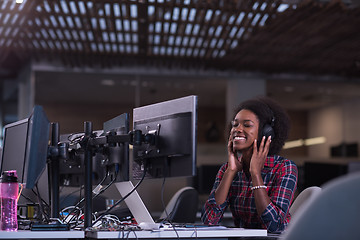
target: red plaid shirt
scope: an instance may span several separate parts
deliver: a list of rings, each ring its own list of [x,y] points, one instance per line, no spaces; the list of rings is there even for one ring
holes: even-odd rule
[[[290,160],[277,156],[268,156],[266,160],[261,174],[265,185],[268,186],[266,190],[270,198],[271,202],[261,216],[257,214],[253,191],[251,190],[252,184],[251,175],[249,179],[243,171],[239,172],[232,182],[227,199],[223,204],[219,205],[216,204],[214,193],[218,186],[229,163],[223,164],[216,177],[214,185],[209,197],[203,208],[201,220],[206,224],[213,224],[215,225],[220,223],[225,210],[229,206],[232,213],[235,226],[239,227],[256,229],[261,228],[266,229],[270,232],[281,232],[285,229],[291,218],[289,211],[290,206],[293,200],[295,190],[296,190],[298,172],[296,165]]]

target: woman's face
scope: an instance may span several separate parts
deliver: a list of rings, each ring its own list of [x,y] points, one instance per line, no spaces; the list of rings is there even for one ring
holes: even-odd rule
[[[246,149],[251,149],[253,145],[254,141],[258,137],[259,121],[257,117],[253,112],[249,110],[244,109],[239,111],[232,122],[231,137],[233,144],[233,151],[242,151]]]

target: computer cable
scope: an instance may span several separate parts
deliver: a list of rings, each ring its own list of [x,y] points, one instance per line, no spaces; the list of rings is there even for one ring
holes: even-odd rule
[[[61,210],[60,215],[61,216],[63,216],[63,221],[68,224],[72,225],[77,224],[81,215],[83,215],[81,207],[80,209],[78,206],[76,210],[79,214],[78,213],[78,218],[77,216],[75,220],[75,216],[68,213],[67,215],[65,214],[68,210],[72,210],[70,212],[73,212],[73,208],[76,208],[75,206],[69,206]]]
[[[46,208],[50,209],[50,207],[48,203],[41,197],[39,193],[38,193],[33,189],[31,189],[31,190],[38,200],[39,199],[39,197],[42,202],[46,207]],[[26,197],[22,194],[22,196],[23,196],[29,200],[33,203],[36,204],[36,202],[34,202]]]
[[[80,215],[80,211],[81,212],[83,207],[79,207],[79,206],[85,199],[86,198],[81,198],[81,199],[77,204],[72,207],[72,211],[69,212],[66,217],[68,222],[72,222],[77,215],[79,215],[75,212],[77,211]],[[104,178],[102,180],[99,184],[100,185],[105,181],[107,176],[109,175],[107,174],[105,174]],[[83,187],[82,185],[80,188],[80,195],[81,193],[81,191]],[[69,218],[68,220],[68,216],[71,216],[70,220]],[[79,190],[77,190],[72,193],[79,191]],[[64,210],[61,211],[64,212]],[[70,195],[72,194],[71,192]],[[77,214],[74,214],[75,213]]]
[[[107,172],[104,177],[100,182],[94,189],[93,192],[96,190],[96,193],[92,198],[93,199],[99,195],[103,192],[113,183],[116,178],[116,176],[112,182],[111,182],[105,187],[103,188],[98,186],[102,186],[102,183],[106,180],[109,175],[109,171],[107,169]],[[73,208],[73,209],[68,215],[68,216],[70,215],[73,217],[68,220],[70,222],[74,221],[73,220],[74,217],[75,219],[76,214],[74,214],[75,212],[80,210],[82,211],[84,207],[79,207],[79,206],[85,199],[86,198],[82,198]],[[97,190],[95,189],[99,189]],[[116,174],[117,176],[117,173]]]
[[[106,215],[117,206],[122,202],[136,190],[143,181],[146,175],[146,166],[144,169],[142,178],[139,181],[129,193],[119,200],[112,206],[108,209],[102,214],[98,217],[92,225],[91,227],[92,227]]]
[[[102,187],[102,183],[106,180],[106,178],[109,174],[109,172],[107,172],[107,173],[103,180],[99,183],[97,187],[94,188],[93,193],[97,192],[96,193],[92,198],[93,199],[94,199],[101,194],[106,190],[116,181],[118,173],[118,170],[115,175],[115,178],[108,184],[104,187]],[[83,210],[84,206],[79,209]],[[94,213],[93,215],[95,218],[96,220],[96,217]],[[82,202],[84,201],[84,197],[81,201]],[[76,224],[75,228],[77,226]]]
[[[98,185],[93,191],[96,195],[93,198],[93,199],[108,189],[116,180],[119,172],[119,168],[118,165],[120,164],[115,164],[116,166],[115,176],[111,182],[104,187],[102,187],[102,183],[106,180],[107,176],[109,176],[110,172],[108,170],[106,175],[105,177]]]
[[[46,212],[44,206],[43,201],[40,195],[37,183],[36,183],[35,187],[39,204],[39,208],[42,215],[45,219],[45,221],[47,224],[50,220],[50,218]]]
[[[128,240],[129,238],[130,233],[133,232],[134,235],[136,240],[138,240],[138,238],[136,233],[137,232],[132,229],[131,229],[127,231],[127,234],[126,239]],[[123,234],[123,239],[125,236],[125,234]]]
[[[177,236],[177,239],[180,239],[179,235],[176,229],[176,228],[170,219],[169,214],[168,214],[164,200],[165,183],[166,181],[166,174],[168,171],[168,163],[167,158],[165,158],[164,163],[164,170],[165,168],[164,175],[161,190],[161,199],[162,205],[164,209],[166,216],[166,218],[162,221],[168,221],[170,225],[173,229]]]

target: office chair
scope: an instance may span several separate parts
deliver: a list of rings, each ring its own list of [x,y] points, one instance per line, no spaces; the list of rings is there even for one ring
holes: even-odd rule
[[[166,208],[160,217],[161,220],[166,220],[170,222],[179,223],[194,223],[196,219],[196,214],[198,209],[198,205],[199,199],[197,190],[192,187],[184,187],[177,191],[171,199],[167,205]]]
[[[360,207],[360,173],[353,173],[335,179],[322,186],[321,192],[304,204],[302,211],[297,213],[292,219],[286,231],[282,234],[281,239],[286,240],[294,240],[307,239],[305,240],[320,239],[334,240],[343,239],[349,240],[356,239],[360,239],[359,219]]]
[[[317,186],[313,186],[305,189],[296,197],[289,210],[292,217],[296,214],[297,211],[301,210],[301,208],[306,202],[312,200],[310,199],[314,197],[321,192],[321,188]]]

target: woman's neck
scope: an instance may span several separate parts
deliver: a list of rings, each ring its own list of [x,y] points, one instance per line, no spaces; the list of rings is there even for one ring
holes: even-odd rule
[[[250,149],[242,152],[243,169],[245,172],[249,172],[250,165],[252,154],[252,148]]]

